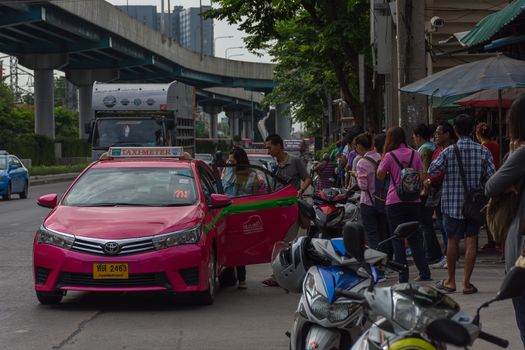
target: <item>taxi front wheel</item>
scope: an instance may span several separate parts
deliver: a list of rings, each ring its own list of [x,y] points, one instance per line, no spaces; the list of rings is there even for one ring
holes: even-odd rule
[[[60,303],[63,297],[63,293],[61,291],[49,292],[36,291],[37,298],[42,305],[56,305]]]
[[[204,291],[197,293],[196,302],[201,305],[210,305],[214,302],[217,284],[217,273],[216,258],[216,254],[215,249],[211,249],[210,258],[208,265],[208,289]]]

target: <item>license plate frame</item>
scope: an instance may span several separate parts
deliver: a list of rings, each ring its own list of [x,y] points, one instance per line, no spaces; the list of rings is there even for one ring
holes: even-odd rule
[[[93,268],[92,275],[93,279],[129,279],[129,267],[128,263],[93,263]]]

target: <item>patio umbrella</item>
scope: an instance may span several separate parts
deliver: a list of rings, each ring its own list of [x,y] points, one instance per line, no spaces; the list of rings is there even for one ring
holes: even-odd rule
[[[496,108],[500,106],[500,102],[498,96],[498,90],[484,90],[463,98],[454,102],[456,104],[467,106],[479,107]],[[509,88],[501,90],[501,106],[508,109],[511,105],[514,100],[520,95],[525,93],[525,88]]]
[[[443,97],[449,97],[484,90],[496,90],[498,95],[499,119],[499,140],[502,144],[502,107],[503,102],[502,93],[502,89],[509,88],[525,88],[525,61],[513,59],[500,54],[496,56],[474,62],[456,66],[429,76],[401,88],[400,91],[410,93],[419,93],[432,96]]]
[[[482,60],[453,67],[434,74],[405,86],[400,89],[402,92],[413,93],[419,93],[439,97],[448,97],[483,90],[496,90],[506,88],[521,87],[525,87],[525,61],[513,59],[500,54],[499,55]]]

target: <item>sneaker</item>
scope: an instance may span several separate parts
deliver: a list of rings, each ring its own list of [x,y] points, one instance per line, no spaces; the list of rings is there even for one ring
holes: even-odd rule
[[[245,281],[239,281],[238,285],[238,289],[247,289],[247,285]]]
[[[447,263],[446,255],[445,257],[444,255],[439,261],[433,264],[430,264],[430,267],[434,269],[446,269]]]

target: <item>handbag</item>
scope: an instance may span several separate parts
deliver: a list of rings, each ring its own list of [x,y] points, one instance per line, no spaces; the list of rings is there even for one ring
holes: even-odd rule
[[[484,216],[482,210],[486,205],[488,200],[485,196],[483,191],[481,188],[473,189],[468,188],[466,177],[460,155],[459,149],[457,145],[454,145],[454,151],[458,162],[459,170],[464,190],[464,202],[462,210],[462,214],[467,221],[474,224],[478,225],[482,224],[484,220]]]
[[[492,234],[496,242],[501,243],[505,241],[509,228],[517,212],[519,204],[519,201],[523,194],[523,180],[521,180],[516,187],[490,199],[486,208],[486,221],[487,227]],[[519,193],[515,188],[520,188]]]

